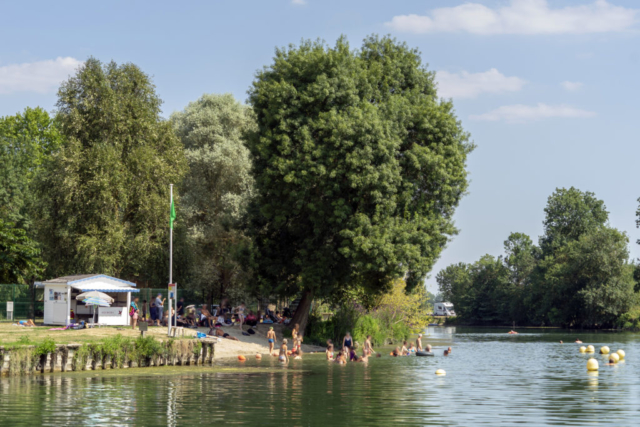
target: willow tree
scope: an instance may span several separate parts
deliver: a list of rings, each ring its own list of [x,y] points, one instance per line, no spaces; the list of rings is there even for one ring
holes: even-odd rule
[[[467,187],[466,157],[473,147],[454,114],[452,102],[438,99],[433,73],[424,66],[418,51],[392,39],[373,36],[365,40],[361,49],[352,51],[343,37],[332,48],[320,42],[309,42],[277,50],[273,63],[258,72],[248,96],[257,118],[258,130],[248,143],[253,156],[257,195],[252,211],[256,252],[255,261],[261,285],[279,294],[295,294],[301,291],[303,296],[294,320],[304,328],[312,297],[327,296],[356,286],[373,294],[386,290],[395,278],[406,277],[409,290],[424,279],[448,241],[457,232],[451,217]]]
[[[170,124],[160,117],[161,102],[149,77],[134,64],[103,64],[91,57],[75,74],[62,84],[58,92],[57,117],[65,142],[53,155],[38,178],[39,207],[38,224],[40,239],[45,245],[44,255],[49,262],[49,274],[107,273],[139,280],[155,279],[157,286],[166,278],[164,272],[152,267],[166,254],[169,219],[169,184],[180,182],[186,169],[183,149]]]
[[[251,109],[241,104],[230,94],[220,95],[206,94],[196,101],[191,103],[182,111],[172,114],[171,120],[177,135],[183,143],[189,167],[183,186],[183,207],[190,246],[191,287],[204,291],[211,303],[215,294],[221,298],[234,291],[243,290],[248,276],[243,260],[251,242],[240,226],[253,191],[254,182],[250,172],[251,168],[250,154],[245,144],[245,137],[248,131],[256,127]]]

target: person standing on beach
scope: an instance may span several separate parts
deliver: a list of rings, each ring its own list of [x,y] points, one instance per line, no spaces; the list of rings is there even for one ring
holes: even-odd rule
[[[160,326],[160,322],[163,318],[163,309],[164,303],[166,299],[162,299],[162,294],[158,294],[155,300],[156,312],[157,325]]]
[[[269,345],[269,351],[270,355],[273,352],[275,343],[277,338],[274,330],[271,326],[269,330],[267,333],[267,337]]]
[[[135,297],[133,301],[131,303],[130,309],[130,313],[132,329],[135,329],[139,317],[139,313],[138,302],[139,301],[138,297]]]

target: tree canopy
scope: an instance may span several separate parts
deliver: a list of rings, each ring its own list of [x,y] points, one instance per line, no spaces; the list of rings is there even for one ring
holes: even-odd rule
[[[230,94],[220,95],[208,94],[189,104],[183,111],[172,114],[171,121],[176,133],[185,147],[185,154],[189,167],[183,186],[182,206],[185,214],[190,250],[191,288],[205,290],[211,302],[214,294],[219,297],[225,296],[230,290],[242,287],[248,277],[246,267],[248,263],[243,261],[248,251],[250,240],[242,230],[241,223],[252,195],[254,182],[251,173],[250,153],[244,142],[247,132],[256,128],[251,108],[240,104]]]
[[[181,143],[175,136],[170,124],[160,117],[161,102],[149,77],[133,64],[102,63],[96,59],[91,58],[59,88],[57,120],[65,140],[60,149],[53,153],[37,180],[38,202],[38,235],[46,249],[50,275],[98,272],[126,277],[136,280],[146,280],[158,270],[150,267],[165,258],[168,229],[169,184],[180,182],[187,168]]]
[[[466,157],[473,147],[454,114],[451,102],[438,99],[433,75],[423,64],[418,51],[387,37],[381,38],[373,36],[365,40],[361,49],[353,51],[343,37],[333,47],[311,41],[277,50],[273,63],[258,73],[249,94],[249,100],[256,114],[258,130],[249,141],[256,181],[256,196],[252,210],[256,264],[262,284],[283,293],[294,293],[303,288],[318,295],[327,295],[342,287],[359,286],[374,292],[386,289],[393,279],[406,276],[409,288],[421,283],[451,236],[457,232],[451,217],[467,187]]]
[[[627,236],[606,224],[608,216],[604,202],[596,198],[593,193],[572,189],[558,189],[549,197],[544,221],[545,233],[540,239],[541,248],[534,245],[529,237],[521,233],[512,233],[505,243],[505,257],[496,259],[487,255],[474,264],[459,264],[450,266],[438,273],[437,280],[444,297],[454,303],[457,315],[470,323],[486,323],[509,324],[513,321],[536,325],[558,325],[576,327],[592,327],[615,326],[619,320],[636,302],[633,276],[635,267],[629,260]]]

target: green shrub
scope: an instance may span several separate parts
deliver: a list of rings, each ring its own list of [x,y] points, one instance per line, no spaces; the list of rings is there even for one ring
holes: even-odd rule
[[[385,333],[381,329],[379,321],[370,315],[363,315],[357,319],[353,332],[353,336],[356,341],[363,343],[368,335],[371,335],[373,344],[376,345],[383,345],[387,337]]]
[[[78,370],[79,367],[81,370],[85,370],[89,355],[90,355],[91,351],[88,345],[86,344],[77,348],[75,352],[72,360],[73,370]]]
[[[49,353],[54,353],[56,349],[56,346],[54,341],[50,338],[46,338],[44,341],[36,345],[34,351],[34,356],[37,357],[48,354]]]
[[[153,337],[149,336],[147,337],[138,337],[135,341],[135,347],[138,358],[144,358],[149,359],[158,356],[162,354],[162,344]]]

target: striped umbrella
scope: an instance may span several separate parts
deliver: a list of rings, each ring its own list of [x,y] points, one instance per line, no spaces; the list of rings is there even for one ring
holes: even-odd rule
[[[93,316],[93,324],[95,324],[95,306],[109,307],[110,305],[111,304],[103,299],[95,297],[87,297],[89,298],[85,298],[82,302],[86,304],[84,305],[88,305],[92,306]]]
[[[107,301],[103,299],[94,297],[89,297],[91,298],[87,298],[82,301],[85,305],[92,305],[96,306],[109,307],[110,303]]]

